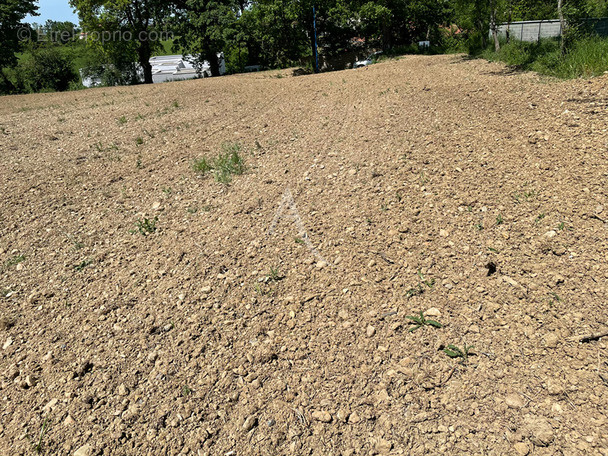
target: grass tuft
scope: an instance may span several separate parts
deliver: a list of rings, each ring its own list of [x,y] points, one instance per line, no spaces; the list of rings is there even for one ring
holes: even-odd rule
[[[193,170],[203,175],[211,173],[217,182],[227,184],[231,182],[233,175],[240,175],[244,173],[246,169],[245,163],[240,153],[241,147],[239,143],[224,143],[222,146],[222,151],[217,157],[210,159],[204,157],[193,162]]]

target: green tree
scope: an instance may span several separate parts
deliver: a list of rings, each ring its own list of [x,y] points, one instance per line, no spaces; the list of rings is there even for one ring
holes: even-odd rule
[[[220,75],[218,54],[224,51],[227,44],[231,42],[236,34],[235,24],[239,10],[239,4],[233,0],[180,0],[177,4],[176,14],[174,20],[179,38],[175,41],[183,53],[192,55],[195,59],[195,64],[200,70],[205,61],[209,62],[211,74],[215,76]]]
[[[44,26],[38,29],[38,33],[41,34],[41,39],[46,36],[46,40],[56,43],[65,44],[78,38],[76,36],[79,30],[75,23],[68,21],[63,22],[59,21],[47,20]]]
[[[15,53],[20,49],[21,41],[26,37],[30,36],[31,32],[31,28],[23,28],[22,20],[28,15],[37,15],[37,7],[34,0],[2,0],[0,6],[0,93],[6,93],[12,90],[12,85],[7,78],[3,68],[16,66],[17,60]]]
[[[0,4],[0,68],[15,65],[17,60],[15,54],[19,49],[21,40],[29,35],[26,32],[24,36],[20,36],[19,30],[24,26],[21,22],[28,14],[33,15],[37,15],[37,7],[34,0],[3,0]]]
[[[34,49],[30,49],[19,64],[16,71],[17,79],[17,85],[21,92],[65,91],[70,87],[71,83],[78,81],[79,78],[73,66],[73,61],[61,51],[58,46],[47,45]]]
[[[254,55],[258,58],[258,62],[273,67],[283,67],[288,66],[300,60],[303,56],[312,54],[310,45],[312,36],[307,25],[309,23],[312,30],[312,5],[308,13],[306,1],[297,3],[287,0],[262,0],[252,4],[249,10],[245,11],[240,20],[250,40],[250,56]]]
[[[80,21],[93,46],[101,47],[109,60],[119,55],[123,60],[127,58],[138,62],[142,69],[145,83],[152,83],[152,68],[149,61],[154,51],[161,47],[160,40],[154,38],[159,36],[159,32],[163,31],[162,27],[175,12],[175,2],[160,0],[70,0],[70,4],[78,10]]]

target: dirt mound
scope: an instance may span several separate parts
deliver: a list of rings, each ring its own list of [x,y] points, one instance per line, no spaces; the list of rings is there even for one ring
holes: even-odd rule
[[[579,338],[606,330],[607,132],[605,119],[608,96],[606,80],[555,82],[506,71],[502,66],[455,56],[405,58],[355,70],[295,78],[263,73],[150,86],[4,98],[0,111],[0,348],[0,454],[45,454],[59,455],[458,454],[608,454],[608,354],[603,339],[579,342]],[[219,157],[224,150],[243,159],[246,170],[226,184],[213,179],[221,161],[203,177],[192,169],[195,159]]]

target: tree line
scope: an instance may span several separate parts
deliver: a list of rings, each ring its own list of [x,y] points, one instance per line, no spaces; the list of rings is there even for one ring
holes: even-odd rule
[[[64,90],[79,83],[75,67],[111,68],[104,82],[111,85],[136,82],[141,68],[146,83],[152,83],[152,69],[148,60],[168,43],[150,37],[172,35],[172,52],[193,56],[196,65],[208,61],[212,75],[219,75],[218,53],[223,52],[228,72],[240,72],[248,65],[260,65],[270,69],[298,65],[313,68],[314,22],[316,22],[319,53],[324,61],[350,53],[365,53],[380,49],[388,53],[401,53],[416,50],[418,41],[431,41],[433,52],[460,51],[482,49],[493,44],[498,51],[500,44],[496,31],[499,23],[523,20],[563,18],[565,25],[578,17],[608,15],[607,0],[294,0],[69,0],[79,17],[79,25],[49,21],[44,27],[45,39],[41,39],[36,30],[22,23],[27,14],[36,14],[37,6],[35,0],[3,0],[0,10],[0,92],[7,93],[47,90]],[[114,39],[104,39],[103,31],[110,35]],[[77,32],[86,33],[83,41]]]

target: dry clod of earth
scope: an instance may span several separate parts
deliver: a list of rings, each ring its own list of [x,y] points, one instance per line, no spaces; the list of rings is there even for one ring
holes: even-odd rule
[[[606,335],[608,284],[606,223],[608,160],[608,75],[591,80],[554,81],[463,56],[414,56],[369,66],[366,70],[277,78],[260,73],[147,86],[103,88],[77,92],[4,97],[0,110],[0,124],[6,128],[0,147],[0,455],[31,455],[39,435],[43,455],[359,455],[364,454],[445,455],[608,455],[608,348]]]
[[[316,420],[321,422],[328,423],[332,421],[332,417],[330,413],[325,411],[314,411],[312,414],[312,418]]]

